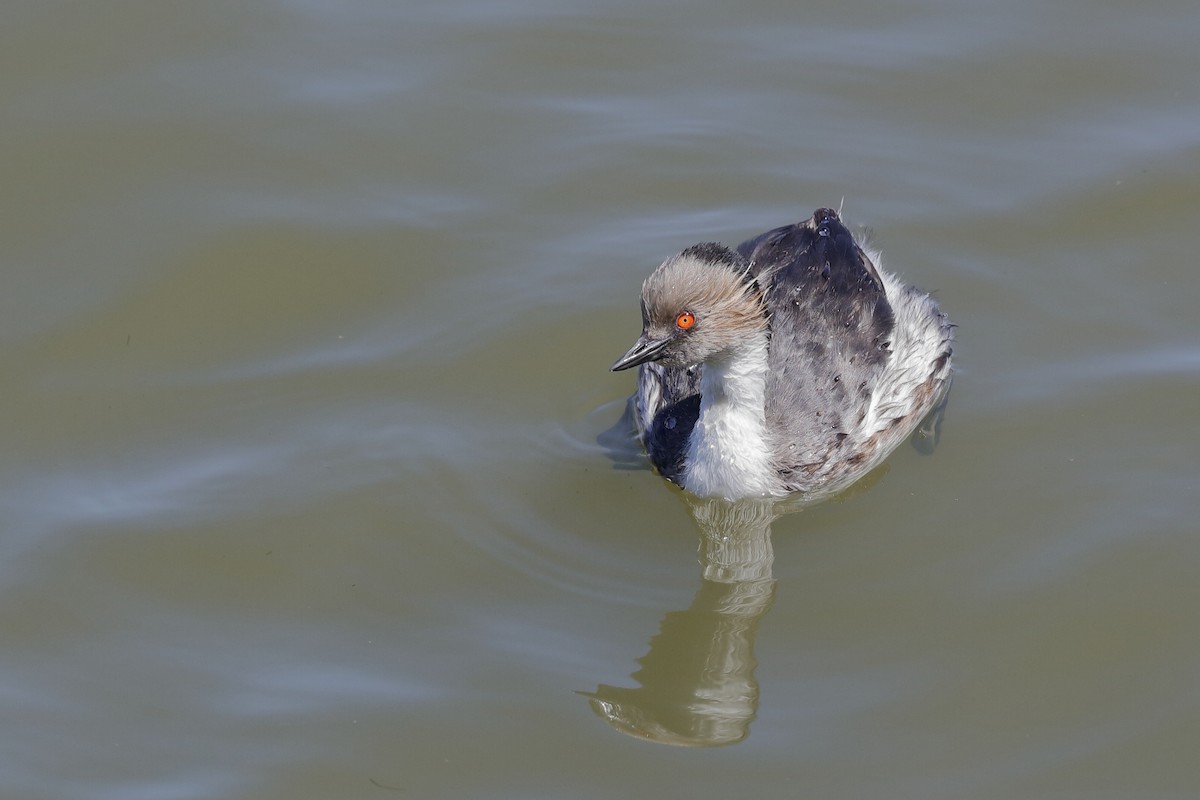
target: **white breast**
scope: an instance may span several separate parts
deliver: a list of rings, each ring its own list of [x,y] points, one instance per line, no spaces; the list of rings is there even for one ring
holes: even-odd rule
[[[688,442],[681,482],[683,487],[697,496],[720,496],[732,499],[749,496],[783,495],[784,491],[771,460],[771,451],[765,417],[765,393],[767,369],[767,338],[764,332],[725,357],[704,364],[701,380],[701,402],[699,416]]]

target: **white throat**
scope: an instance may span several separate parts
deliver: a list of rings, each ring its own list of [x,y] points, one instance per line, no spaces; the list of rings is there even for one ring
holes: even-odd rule
[[[748,496],[778,495],[783,493],[772,460],[772,449],[766,427],[765,403],[768,356],[767,331],[761,331],[738,347],[704,364],[700,387],[701,397],[699,416],[689,438],[681,481],[683,487],[697,496],[721,496],[732,499]]]

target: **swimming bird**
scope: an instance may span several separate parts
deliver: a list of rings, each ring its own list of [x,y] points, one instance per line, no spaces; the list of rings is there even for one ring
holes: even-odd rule
[[[665,260],[644,282],[641,299],[642,336],[610,369],[640,368],[633,402],[636,428],[652,463],[663,476],[699,497],[772,497],[844,487],[880,463],[939,404],[949,386],[954,327],[928,293],[906,285],[879,266],[880,254],[863,249],[832,208],[818,208],[809,219],[765,232],[732,249],[715,242],[696,244]]]

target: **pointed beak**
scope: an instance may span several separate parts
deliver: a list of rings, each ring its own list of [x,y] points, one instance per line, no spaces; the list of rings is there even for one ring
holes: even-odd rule
[[[655,360],[662,356],[663,352],[671,342],[671,338],[653,339],[643,334],[631,348],[611,366],[611,371],[620,371]]]

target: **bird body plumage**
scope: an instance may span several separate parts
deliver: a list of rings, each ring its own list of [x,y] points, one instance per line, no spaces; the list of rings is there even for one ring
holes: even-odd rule
[[[661,264],[642,287],[643,335],[613,369],[640,366],[635,403],[637,430],[655,467],[665,476],[698,496],[774,496],[846,486],[876,465],[935,407],[949,385],[953,327],[929,295],[906,285],[878,266],[879,256],[863,249],[831,209],[818,209],[810,219],[766,232],[741,244],[735,251],[713,243],[692,246]],[[675,320],[686,311],[695,323],[682,329]]]

